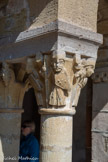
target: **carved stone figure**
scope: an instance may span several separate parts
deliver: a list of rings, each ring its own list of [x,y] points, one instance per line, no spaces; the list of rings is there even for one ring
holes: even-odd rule
[[[28,79],[30,83],[33,87],[34,88],[37,101],[37,103],[39,106],[43,106],[44,103],[43,98],[43,90],[44,86],[42,81],[41,80],[40,75],[39,77],[39,72],[35,67],[35,61],[34,63],[35,59],[33,58],[28,58],[27,63],[26,70],[28,74],[29,74]]]
[[[88,60],[84,59],[77,61],[77,60],[76,58],[75,67],[75,71],[74,80],[74,84],[76,85],[74,90],[75,92],[74,94],[72,106],[75,107],[77,106],[80,93],[82,88],[86,85],[88,78],[89,77],[91,76],[94,71],[95,63],[93,60],[89,59]]]
[[[66,97],[68,96],[68,92],[70,91],[71,87],[69,81],[67,72],[64,66],[65,62],[65,60],[61,58],[56,58],[58,59],[54,59],[53,66],[53,71],[54,83],[53,88],[50,95],[49,101],[49,105],[56,106],[65,106],[66,103],[65,102]]]
[[[8,64],[5,62],[2,63],[2,67],[1,74],[2,80],[5,86],[8,86],[10,82],[15,80],[14,71],[13,73],[12,69],[10,69]]]
[[[62,107],[66,105],[66,100],[69,96],[69,92],[71,91],[71,86],[72,88],[72,101],[70,105],[71,108],[71,106],[76,107],[77,105],[81,89],[84,87],[87,82],[87,77],[89,77],[94,71],[94,62],[90,59],[81,59],[76,58],[71,60],[70,64],[68,59],[67,61],[66,58],[61,55],[55,56],[52,59],[52,56],[47,54],[43,54],[42,59],[36,59],[35,57],[27,59],[26,70],[26,71],[28,75],[28,79],[29,83],[33,86],[37,100],[37,104],[42,107],[50,108],[52,107],[56,108],[58,107]],[[67,73],[67,68],[69,69],[69,66],[71,69]]]
[[[1,103],[0,104],[2,109],[2,107],[5,108],[18,108],[20,107],[21,109],[22,105],[23,99],[26,88],[26,85],[25,87],[24,83],[17,82],[15,78],[15,75],[13,70],[8,63],[4,62],[3,64],[2,62],[1,77],[0,88],[1,90],[0,92],[1,100],[0,99]]]

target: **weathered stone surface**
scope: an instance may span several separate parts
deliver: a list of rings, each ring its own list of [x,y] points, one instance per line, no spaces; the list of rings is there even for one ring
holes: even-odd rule
[[[27,59],[26,70],[29,75],[28,78],[28,82],[34,87],[37,100],[38,104],[41,107],[40,112],[44,113],[45,109],[43,108],[47,108],[47,112],[52,110],[54,113],[54,109],[58,111],[57,109],[61,110],[62,108],[65,113],[68,108],[68,111],[73,111],[72,106],[74,109],[77,105],[81,89],[84,87],[87,81],[87,77],[88,77],[93,73],[94,69],[95,63],[94,59],[89,58],[87,59],[83,57],[83,59],[80,57],[77,58],[77,56],[73,54],[73,58],[66,58],[66,57],[65,53],[57,53],[57,51],[56,51],[51,54],[44,54],[36,55],[36,57],[29,58]]]
[[[102,37],[96,33],[96,23],[98,0],[78,0],[80,1],[70,0],[67,2],[63,0],[24,0],[20,1],[16,0],[5,0],[0,3],[0,18],[2,24],[0,28],[1,39],[0,44],[1,44],[0,51],[0,61],[8,61],[10,67],[1,65],[1,78],[0,82],[1,96],[0,101],[1,105],[1,109],[10,108],[17,109],[22,107],[22,100],[26,89],[32,86],[34,88],[38,104],[40,108],[40,113],[42,114],[41,125],[41,152],[40,161],[55,162],[72,162],[72,116],[75,112],[75,108],[77,105],[81,90],[86,83],[89,76],[93,73],[97,54],[98,47],[102,41]],[[4,135],[6,131],[10,141],[10,135],[1,125],[2,130],[1,137],[5,145]],[[18,140],[14,141],[13,136],[11,141],[13,148],[16,148]],[[10,118],[11,114],[7,114],[7,120],[4,119],[5,126]],[[18,149],[17,147],[15,154],[18,155]],[[14,125],[12,129],[16,126],[16,122],[13,122]],[[60,23],[59,19],[65,21]],[[23,64],[19,68],[18,64]],[[17,126],[19,132],[20,128],[21,127]],[[56,56],[54,60],[54,52]],[[84,30],[88,28],[89,30]],[[25,32],[20,33],[21,31]],[[10,142],[9,147],[10,149]]]
[[[105,109],[104,111],[99,113],[100,112],[96,113],[98,112],[93,112],[92,119],[92,129],[95,130],[103,132],[101,131],[106,132],[108,132],[108,108],[105,114]]]
[[[107,94],[108,90],[107,77],[103,76],[101,71],[104,69],[101,68],[101,69],[102,70],[98,72],[99,76],[96,80],[95,84],[93,86],[93,110],[92,115],[93,113],[92,120],[92,158],[93,162],[97,161],[98,162],[107,162],[108,158],[108,96]],[[105,73],[107,72],[105,67],[103,73]],[[104,81],[105,83],[102,82]]]
[[[1,22],[0,33],[2,35],[9,35],[14,33],[17,32],[17,33],[27,29],[28,27],[31,31],[31,29],[42,26],[51,22],[58,20],[62,20],[66,22],[69,22],[78,26],[94,31],[96,31],[97,10],[98,4],[98,0],[92,1],[84,1],[86,0],[76,2],[75,0],[69,0],[67,3],[63,0],[44,0],[44,2],[39,0],[22,0],[21,2],[17,0],[6,0],[0,2],[0,18]]]
[[[16,80],[14,70],[11,66],[11,65],[4,62],[3,64],[2,62],[2,67],[0,71],[1,71],[0,74],[0,90],[1,88],[0,95],[0,103],[1,107],[0,108],[22,108],[23,99],[26,88],[25,90],[26,86],[23,84],[25,83],[17,82]]]
[[[0,147],[1,145],[0,150],[0,162],[4,162],[4,158],[7,158],[7,161],[9,161],[9,157],[16,159],[13,161],[18,161],[19,150],[19,146],[20,132],[21,120],[21,116],[20,114],[12,113],[3,113],[1,114],[0,112]]]
[[[74,25],[64,21],[58,20],[57,20],[42,26],[43,27],[38,27],[32,30],[27,30],[21,33],[20,34],[17,39],[16,42],[18,41],[19,42],[23,40],[29,39],[34,37],[37,36],[43,35],[50,32],[50,33],[59,30],[59,33],[62,33],[62,37],[63,35],[68,36],[68,35],[73,36],[81,40],[85,40],[86,39],[98,44],[98,43],[102,44],[102,35],[99,34],[86,29],[86,30],[81,27]]]
[[[75,25],[80,26],[82,27],[93,31],[96,32],[97,24],[96,26],[97,16],[98,0],[90,0],[92,1],[86,0],[78,0],[80,1],[73,0],[64,1],[66,0],[59,0],[58,11],[58,19],[61,19],[67,22],[69,22],[73,24],[77,24]]]
[[[48,162],[52,161],[52,162],[56,160],[58,162],[64,162],[66,161],[71,162],[72,156],[72,150],[71,152],[72,146],[72,117],[67,116],[43,115],[42,114],[41,121],[41,151],[40,162],[46,161],[47,160]]]
[[[66,53],[58,51],[54,51],[53,53],[40,54],[40,53],[33,57],[33,56],[23,60],[22,63],[12,62],[15,64],[3,62],[1,65],[1,78],[0,82],[3,89],[1,92],[1,102],[3,110],[7,108],[13,108],[15,111],[15,108],[21,108],[22,104],[22,99],[24,95],[25,90],[31,86],[34,88],[37,100],[37,102],[40,107],[40,112],[42,115],[42,121],[41,125],[42,129],[41,144],[41,155],[40,159],[49,161],[56,156],[57,160],[61,162],[69,161],[71,162],[72,158],[72,119],[71,115],[75,113],[75,109],[72,111],[75,106],[76,108],[79,97],[81,88],[85,85],[87,81],[87,77],[88,77],[93,73],[95,64],[95,60],[90,58],[83,57],[78,57],[74,53],[71,58],[66,58]],[[44,110],[45,111],[50,110],[49,114],[53,115],[44,115]],[[3,95],[4,90],[8,90],[6,95]],[[52,113],[52,111],[56,112],[56,115]],[[3,134],[6,130],[2,130]],[[1,134],[1,139],[4,138]],[[14,148],[14,141],[12,144]],[[61,149],[60,153],[57,151]],[[2,98],[2,94],[4,97],[4,99]],[[62,139],[60,134],[62,133]],[[63,111],[64,114],[62,114],[62,109]],[[14,85],[16,87],[13,89]],[[51,99],[53,95],[53,100]],[[62,97],[63,101],[61,103]],[[46,139],[46,143],[45,144],[45,139]],[[10,120],[8,115],[8,119]],[[14,154],[17,155],[18,153]],[[47,160],[46,155],[48,158]],[[48,136],[48,142],[47,138]],[[18,130],[19,132],[19,127]],[[55,131],[55,136],[54,134]],[[45,136],[46,133],[46,137]]]
[[[106,83],[102,83],[98,84],[94,84],[93,89],[93,95],[94,93],[93,98],[93,111],[97,111],[97,113],[102,110],[108,110],[108,97],[107,93],[108,89],[108,84]]]
[[[107,13],[108,9],[108,4],[107,0],[100,0],[99,3],[98,16],[97,31],[102,34],[104,34],[104,39],[103,44],[100,49],[98,55],[98,60],[96,61],[103,63],[104,65],[102,65],[103,66],[105,66],[104,67],[108,65],[106,64],[108,55],[106,54],[108,53],[107,48],[108,44],[107,46],[108,42],[107,44],[108,40],[107,42],[108,38],[108,29],[107,31],[108,27],[108,11]],[[99,66],[101,67],[101,65],[101,63]]]
[[[26,29],[27,27],[27,10],[25,6],[24,1],[12,0],[14,1],[10,0],[7,1],[5,0],[6,3],[4,4],[3,5],[1,1],[0,4],[1,4],[0,17],[0,24],[1,22],[0,29],[0,37],[4,37],[5,35],[5,37],[15,33],[18,33]]]
[[[0,90],[1,88],[0,95],[0,144],[1,148],[0,157],[0,161],[2,162],[7,159],[9,162],[9,156],[11,161],[13,157],[14,162],[15,161],[18,161],[19,149],[20,130],[21,124],[21,113],[23,112],[21,108],[22,108],[23,99],[25,91],[25,87],[23,82],[21,82],[22,76],[23,74],[17,75],[19,74],[19,72],[17,70],[15,74],[15,69],[19,69],[17,68],[13,68],[12,64],[9,64],[5,62],[3,62],[0,66]],[[20,78],[20,82],[15,78],[19,78]],[[18,77],[16,76],[18,75]]]
[[[92,148],[92,162],[107,162],[108,160],[108,149],[107,151],[108,145],[108,139],[106,142],[105,137],[105,135],[100,133],[92,133],[92,145],[93,143]]]
[[[30,30],[37,27],[44,26],[44,25],[54,21],[58,19],[58,0],[43,0],[45,1],[41,0],[28,0],[28,2],[30,6],[30,16],[32,16],[33,20],[33,24],[31,24],[31,26],[29,28]],[[38,6],[37,8],[34,6]]]
[[[102,63],[101,61],[103,60],[100,60],[100,62],[98,62],[96,66],[98,68],[94,71],[96,72],[92,75],[93,82],[96,83],[107,83],[108,81],[108,70],[107,72],[108,68],[107,67],[108,63],[106,60],[105,62],[105,58]]]
[[[108,62],[108,49],[107,51],[108,45],[108,3],[106,0],[100,0],[99,3],[98,16],[98,20],[97,31],[100,33],[104,34],[104,40],[103,44],[99,50],[98,55],[97,64],[96,66],[97,68],[93,77],[93,80],[95,84],[93,86],[93,108],[92,131],[92,161],[95,162],[107,162],[108,160],[108,151],[107,153],[108,145],[108,137],[107,139],[108,131],[108,99],[107,95],[108,87],[107,83],[108,81],[108,68],[107,70]]]
[[[51,0],[42,2],[37,0],[36,2],[35,0],[35,5],[38,4],[39,8],[33,12],[32,11],[32,15],[36,15],[36,19],[35,17],[33,24],[30,27],[30,29],[35,28],[38,26],[41,26],[53,21],[58,20],[62,20],[66,22],[71,22],[69,23],[74,24],[76,25],[87,29],[88,28],[89,30],[96,31],[97,12],[98,4],[98,0],[93,1],[81,0],[77,2],[78,1],[72,0],[65,1],[63,0]],[[30,0],[29,3],[30,5]],[[34,9],[32,10],[34,11]]]
[[[8,44],[7,48],[4,48],[3,44],[8,42],[5,38],[0,41],[1,46],[0,51],[0,60],[8,60],[20,58],[26,56],[35,55],[35,54],[40,52],[40,51],[44,53],[50,53],[50,51],[59,50],[59,51],[63,51],[69,53],[75,53],[79,55],[82,55],[82,58],[85,54],[88,57],[92,57],[96,58],[97,56],[97,51],[100,43],[101,45],[102,41],[102,36],[93,32],[88,31],[90,30],[85,30],[80,28],[63,22],[58,22],[58,21],[38,29],[34,30],[27,31],[20,33],[16,40],[16,43]],[[9,39],[10,43],[12,41],[11,38],[13,37],[10,37]],[[14,37],[13,41],[15,39]],[[59,33],[58,31],[59,29]]]

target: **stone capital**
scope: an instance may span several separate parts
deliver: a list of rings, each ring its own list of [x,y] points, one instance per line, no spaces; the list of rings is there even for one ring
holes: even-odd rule
[[[80,56],[72,53],[70,58],[63,52],[59,53],[59,51],[55,51],[51,53],[49,53],[39,54],[34,57],[28,58],[27,61],[26,66],[26,70],[28,74],[28,81],[31,85],[34,88],[37,101],[37,103],[39,106],[39,112],[43,114],[66,114],[71,115],[75,114],[75,108],[77,105],[79,97],[81,90],[85,85],[87,82],[87,78],[91,76],[94,71],[96,59],[84,57],[83,58]]]
[[[4,62],[2,62],[0,66],[1,67],[0,70],[0,113],[7,113],[15,112],[17,113],[21,112],[22,114],[22,105],[24,97],[25,92],[27,89],[27,83],[25,82],[23,82],[23,78],[25,74],[25,73],[21,72],[24,70],[22,68],[22,71],[20,66],[20,68],[15,65],[15,64]]]

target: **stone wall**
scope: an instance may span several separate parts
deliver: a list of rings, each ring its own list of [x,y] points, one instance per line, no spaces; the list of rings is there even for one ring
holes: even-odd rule
[[[92,161],[95,162],[95,161],[100,162],[107,162],[108,160],[108,1],[106,0],[100,0],[99,3],[98,18],[97,29],[99,33],[103,34],[104,38],[104,40],[103,44],[99,49],[98,56],[95,73],[93,77],[94,84],[93,85],[93,99],[92,126]]]
[[[58,15],[59,19],[61,19],[69,23],[71,23],[85,28],[89,30],[91,30],[95,32],[97,31],[97,12],[98,4],[98,0],[77,0],[79,1],[73,0],[67,0],[69,1],[63,0],[59,0],[59,2],[58,6],[59,10]]]
[[[24,2],[25,1],[11,0],[5,0],[3,1],[4,0],[0,1],[0,25],[1,23],[0,28],[0,37],[2,36],[4,37],[5,35],[5,37],[11,34],[16,34],[26,29],[28,24],[27,19],[27,11],[28,13],[26,5]]]

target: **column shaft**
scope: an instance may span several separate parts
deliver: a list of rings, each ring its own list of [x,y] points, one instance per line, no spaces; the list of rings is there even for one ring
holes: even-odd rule
[[[40,162],[72,162],[72,130],[73,118],[72,116],[62,115],[42,115],[41,118],[41,145],[40,158]]]
[[[13,161],[18,162],[19,148],[20,132],[21,118],[21,114],[20,110],[16,112],[15,113],[15,109],[12,110],[6,109],[0,109],[0,162],[4,162],[5,160],[8,161]],[[6,111],[7,110],[7,113]]]

